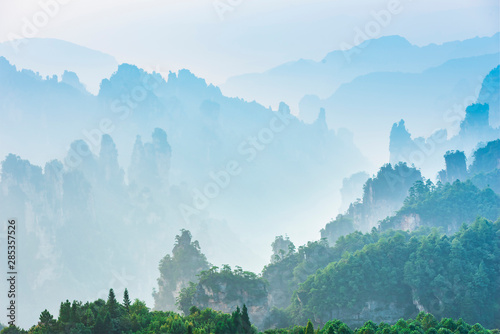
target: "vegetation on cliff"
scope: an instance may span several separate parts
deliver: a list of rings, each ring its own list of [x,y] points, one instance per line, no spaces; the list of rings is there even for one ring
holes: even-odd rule
[[[492,189],[488,188],[481,190],[477,187],[469,180],[462,182],[457,180],[452,184],[449,183],[443,184],[439,182],[435,186],[431,181],[427,180],[426,182],[418,181],[412,186],[402,208],[396,214],[381,221],[380,226],[381,230],[394,229],[402,229],[403,221],[410,216],[418,217],[420,221],[417,225],[420,226],[443,227],[444,232],[455,232],[463,222],[469,224],[477,217],[483,217],[490,220],[494,220],[500,217],[500,196],[495,193]]]
[[[159,289],[153,293],[155,301],[155,308],[158,310],[176,310],[176,300],[182,288],[188,287],[189,282],[196,280],[198,274],[204,270],[211,268],[204,254],[200,252],[200,247],[198,241],[192,241],[192,236],[190,232],[183,229],[180,235],[176,236],[175,244],[172,251],[172,255],[167,254],[160,262],[159,266],[160,276],[158,283]]]
[[[457,233],[450,237],[441,234],[436,230],[425,236],[412,236],[407,232],[399,231],[391,237],[382,237],[377,241],[352,254],[346,254],[341,260],[332,263],[307,279],[294,294],[293,302],[289,311],[294,322],[300,322],[310,318],[324,324],[337,311],[351,310],[353,314],[359,314],[368,301],[379,301],[385,305],[394,304],[400,307],[407,316],[418,312],[418,308],[430,311],[439,317],[463,318],[467,321],[479,322],[491,328],[500,326],[498,314],[500,309],[500,264],[498,260],[500,253],[500,221],[493,223],[479,217],[471,226],[463,225]]]

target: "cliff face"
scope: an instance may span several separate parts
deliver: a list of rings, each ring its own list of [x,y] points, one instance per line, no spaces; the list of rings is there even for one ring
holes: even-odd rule
[[[407,195],[409,190],[416,181],[422,180],[422,176],[419,170],[413,167],[409,167],[404,163],[399,163],[393,166],[389,164],[383,166],[374,177],[370,178],[364,183],[363,190],[363,197],[350,205],[348,210],[343,215],[339,215],[325,226],[321,231],[322,238],[326,238],[332,247],[339,237],[353,232],[356,230],[363,232],[368,232],[379,225],[379,221],[395,214],[397,210],[401,208]]]
[[[395,302],[388,303],[374,300],[371,300],[366,302],[362,308],[356,311],[352,311],[342,308],[331,309],[331,312],[325,313],[323,316],[324,319],[316,319],[317,323],[322,323],[331,319],[338,319],[344,322],[353,328],[360,327],[369,319],[376,323],[394,323],[398,320],[407,316],[408,316],[406,307],[399,305]]]
[[[421,216],[417,213],[411,213],[399,216],[394,229],[407,231],[411,232],[416,230],[420,227],[425,226],[432,226],[432,224],[421,219]],[[461,224],[457,219],[450,219],[447,223],[443,231],[448,234],[452,234],[456,232],[459,228]]]
[[[485,78],[478,98],[478,103],[487,103],[489,106],[489,123],[491,127],[496,128],[500,128],[500,96],[499,92],[500,82],[500,66],[498,66],[490,72]]]
[[[180,235],[176,235],[176,242],[172,251],[172,255],[168,254],[161,260],[159,268],[160,272],[160,277],[158,280],[158,290],[153,293],[155,301],[155,309],[166,311],[170,310],[175,311],[178,309],[176,301],[180,294],[182,289],[187,288],[191,282],[196,280],[199,273],[209,268],[209,264],[205,256],[201,251],[198,241],[192,241],[192,236],[190,232],[183,229]]]
[[[213,284],[198,284],[194,297],[195,305],[200,308],[209,308],[226,313],[232,313],[237,307],[242,308],[244,303],[247,307],[251,323],[261,329],[269,310],[267,286],[262,281],[254,285],[252,289],[248,289],[242,288],[231,282],[217,282]]]
[[[420,226],[421,222],[420,215],[416,214],[409,214],[411,215],[406,215],[402,217],[400,224],[400,228],[399,229],[407,231],[411,231],[410,232],[415,230]]]

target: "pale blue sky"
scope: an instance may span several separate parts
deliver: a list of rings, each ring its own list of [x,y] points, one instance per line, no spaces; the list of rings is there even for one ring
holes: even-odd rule
[[[0,41],[8,40],[10,35],[23,37],[22,28],[42,10],[41,4],[56,1],[60,4],[56,14],[40,25],[35,37],[48,37],[61,39],[105,52],[116,57],[118,61],[134,63],[145,68],[160,68],[164,71],[186,68],[216,84],[222,83],[230,76],[247,72],[262,71],[284,62],[301,58],[321,59],[327,52],[340,48],[342,43],[355,44],[356,29],[365,30],[365,25],[374,20],[373,13],[386,9],[392,1],[399,2],[399,13],[391,16],[389,24],[382,27],[375,37],[398,34],[419,45],[491,35],[499,30],[499,4],[497,0],[444,0],[440,1],[420,0],[330,0],[92,0],[33,0],[15,1],[0,1]],[[220,15],[215,8],[216,4],[230,9]]]

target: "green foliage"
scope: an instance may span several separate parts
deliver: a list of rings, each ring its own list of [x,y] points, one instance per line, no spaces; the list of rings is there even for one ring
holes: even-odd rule
[[[24,331],[20,328],[13,325],[9,325],[11,326],[6,327],[0,331],[1,334],[14,334],[27,333]]]
[[[191,311],[195,303],[194,297],[196,292],[197,285],[193,282],[189,282],[189,285],[181,290],[179,295],[177,299],[177,303],[178,307],[185,315],[187,314],[191,314]]]
[[[421,181],[422,177],[421,172],[414,167],[410,167],[405,163],[401,162],[395,165],[387,164],[380,168],[375,177],[368,179],[363,187],[363,195],[362,199],[352,203],[346,213],[338,216],[321,231],[322,238],[327,238],[332,246],[339,237],[347,234],[355,230],[368,231],[377,224],[378,220],[382,219],[393,212],[400,208],[408,194],[409,190],[416,181]]]
[[[326,224],[325,228],[321,230],[321,235],[323,238],[327,238],[328,243],[331,245],[335,245],[336,241],[342,236],[344,236],[354,232],[355,230],[354,222],[352,218],[346,215],[339,214],[336,219],[331,221],[327,224]]]
[[[53,334],[89,334],[112,333],[116,332],[130,334],[162,333],[179,334],[208,334],[212,333],[229,334],[257,334],[257,330],[251,325],[245,304],[241,311],[238,307],[232,314],[227,314],[208,309],[194,309],[189,316],[182,316],[173,312],[151,311],[146,307],[145,303],[136,299],[130,306],[129,313],[122,316],[133,324],[129,327],[123,327],[118,331],[113,328],[112,318],[105,304],[100,300],[89,303],[73,302],[78,314],[93,313],[97,320],[94,326],[89,326],[84,321],[75,323],[65,323],[59,318],[56,322],[47,310],[43,311],[40,317],[43,321],[26,331],[14,326],[7,327],[0,331],[1,334],[23,333],[32,334],[48,333]],[[361,328],[353,330],[340,320],[328,320],[325,325],[314,330],[314,323],[308,319],[306,327],[296,326],[285,328],[268,329],[260,333],[271,334],[309,334],[313,333],[324,334],[426,334],[448,334],[452,333],[469,334],[498,334],[498,330],[489,331],[479,324],[471,325],[460,319],[456,321],[449,318],[443,318],[438,324],[433,315],[421,312],[415,319],[401,319],[393,326],[383,323],[377,324],[368,320]],[[44,327],[48,322],[52,324],[51,329]]]
[[[125,289],[124,292],[123,302],[123,306],[127,314],[128,312],[129,314],[130,310],[131,301],[129,297],[128,289]]]
[[[404,163],[400,162],[392,167],[391,164],[387,164],[380,168],[375,178],[371,178],[365,183],[364,187],[363,204],[371,203],[375,199],[378,201],[382,200],[389,201],[394,201],[398,200],[402,201],[406,198],[408,189],[417,181],[422,179],[420,171],[413,167],[409,167]]]
[[[269,290],[272,295],[274,304],[272,305],[280,308],[287,308],[290,304],[294,291],[298,289],[299,285],[305,281],[319,270],[324,268],[329,264],[340,260],[361,249],[366,245],[375,243],[382,238],[389,238],[397,233],[402,234],[407,241],[412,236],[418,236],[430,233],[428,229],[421,229],[412,233],[391,231],[381,232],[374,229],[369,233],[364,234],[358,231],[339,238],[333,247],[330,247],[324,239],[314,242],[309,242],[307,245],[299,247],[298,251],[293,253],[289,253],[286,257],[277,262],[268,265],[263,269],[262,277],[269,282]],[[276,314],[266,321],[270,327],[275,325],[286,326],[290,323],[288,315]],[[301,320],[306,321],[308,316],[304,316]]]
[[[108,299],[106,305],[108,311],[110,316],[110,318],[115,318],[119,317],[120,313],[120,306],[116,299],[113,288],[109,290]]]
[[[405,218],[412,215],[420,217],[420,224],[435,227],[443,227],[445,232],[456,231],[464,223],[471,223],[479,216],[491,220],[496,220],[500,215],[500,196],[496,194],[489,188],[481,190],[469,180],[464,182],[456,181],[452,184],[448,183],[435,185],[429,181],[425,183],[421,181],[416,182],[411,188],[402,208],[398,211],[396,215],[386,219],[381,222],[380,226],[383,231],[392,228],[401,228]]]
[[[492,223],[484,219],[478,219],[469,226],[464,226],[454,235],[449,237],[434,231],[428,235],[420,235],[413,233],[398,231],[389,237],[383,236],[375,243],[366,245],[362,250],[347,255],[311,276],[296,290],[290,310],[294,322],[300,322],[313,317],[319,321],[326,315],[336,310],[349,311],[355,314],[365,306],[366,301],[378,301],[385,305],[393,303],[404,308],[406,304],[412,306],[417,302],[440,317],[462,317],[465,321],[480,322],[490,327],[499,326],[498,311],[500,307],[499,299],[490,296],[500,296],[500,287],[498,279],[500,275],[500,250],[499,246],[500,222]],[[422,316],[419,322],[423,332],[436,327],[436,320],[430,316]],[[446,323],[440,325],[454,332],[457,328]],[[398,326],[403,327],[402,321],[398,321]]]
[[[491,188],[496,194],[500,194],[500,168],[499,168],[487,173],[482,173],[476,174],[471,178],[471,182],[475,185],[480,189]]]
[[[252,331],[252,327],[248,313],[248,310],[245,304],[243,306],[241,318],[242,320],[242,326],[245,334],[246,333],[251,333]]]
[[[199,274],[198,284],[190,283],[188,287],[182,289],[177,300],[179,308],[186,314],[190,314],[190,308],[194,305],[201,308],[208,307],[210,295],[217,295],[223,290],[224,299],[219,301],[225,303],[238,302],[239,304],[260,305],[267,297],[267,282],[252,272],[244,271],[239,266],[233,271],[229,265],[225,265],[220,269],[215,266]],[[209,294],[205,293],[210,290]]]
[[[49,327],[55,324],[55,321],[49,311],[45,309],[41,314],[39,318],[40,322],[39,323],[40,325],[45,327]]]
[[[314,327],[311,321],[309,320],[308,320],[306,328],[304,333],[307,334],[314,334]]]
[[[343,253],[361,248],[369,240],[359,240],[365,238],[360,232],[347,238],[341,237],[338,241],[338,245],[333,248],[329,246],[327,241],[323,239],[315,242],[308,242],[307,245],[299,247],[298,251],[289,253],[284,257],[277,261],[268,265],[263,269],[262,276],[269,284],[269,289],[273,294],[274,306],[283,308],[289,305],[294,290],[311,275],[331,262],[340,259]]]
[[[474,159],[468,171],[472,174],[488,173],[493,171],[499,168],[498,162],[500,158],[500,139],[498,139],[490,142],[489,141],[485,147],[477,149],[473,154]]]

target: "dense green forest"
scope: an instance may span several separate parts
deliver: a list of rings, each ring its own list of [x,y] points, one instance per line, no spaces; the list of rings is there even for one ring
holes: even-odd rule
[[[310,277],[295,291],[292,306],[287,309],[287,313],[295,322],[313,318],[322,324],[332,317],[346,319],[363,311],[368,302],[379,306],[383,310],[404,316],[414,314],[421,308],[430,311],[437,317],[463,318],[467,321],[479,322],[491,328],[500,326],[500,263],[498,259],[500,255],[500,220],[494,223],[479,217],[471,226],[463,225],[457,233],[452,236],[446,236],[434,230],[429,235],[417,236],[401,231],[390,237],[382,237],[377,241],[354,253],[345,254],[341,260],[331,263]]]
[[[371,178],[363,185],[363,196],[351,204],[346,212],[331,220],[321,231],[322,238],[326,238],[332,247],[340,236],[349,234],[357,230],[367,232],[374,227],[401,229],[412,229],[425,225],[433,227],[441,227],[448,233],[455,233],[462,223],[471,223],[478,215],[494,221],[500,216],[500,147],[500,139],[486,143],[472,153],[472,162],[468,168],[465,152],[459,151],[449,151],[444,155],[445,169],[439,172],[436,185],[424,179],[419,170],[404,163],[388,164],[381,167],[375,176]]]
[[[4,328],[0,333],[5,334],[35,333],[40,334],[116,334],[120,333],[135,334],[158,333],[181,334],[255,334],[259,333],[270,334],[416,334],[496,334],[500,333],[499,329],[489,330],[478,323],[473,325],[466,322],[462,319],[454,320],[450,318],[444,318],[438,321],[432,314],[421,312],[413,319],[400,319],[393,325],[368,321],[358,328],[351,328],[340,320],[330,320],[323,326],[315,326],[309,319],[303,326],[297,325],[286,328],[270,329],[260,332],[252,325],[245,305],[229,314],[207,309],[201,310],[195,306],[191,307],[188,314],[183,316],[173,312],[151,311],[145,304],[137,299],[132,303],[125,289],[123,303],[118,302],[112,288],[106,301],[100,299],[93,302],[82,303],[77,301],[61,303],[59,314],[57,319],[46,310],[41,313],[38,324],[34,325],[27,331],[14,326]]]
[[[486,218],[490,220],[494,220],[500,217],[500,196],[495,193],[492,189],[488,188],[481,190],[472,183],[471,179],[463,182],[457,180],[452,184],[449,183],[443,184],[439,182],[435,186],[429,179],[426,182],[418,181],[410,188],[409,194],[400,210],[393,216],[387,218],[380,222],[380,228],[384,230],[391,228],[394,229],[412,229],[419,226],[441,227],[446,232],[450,233],[456,231],[464,223],[470,223],[478,216]]]
[[[500,194],[500,139],[490,142],[484,147],[480,148],[473,153],[473,162],[469,169],[469,174],[473,183],[481,189],[488,187],[495,191],[498,194]]]

